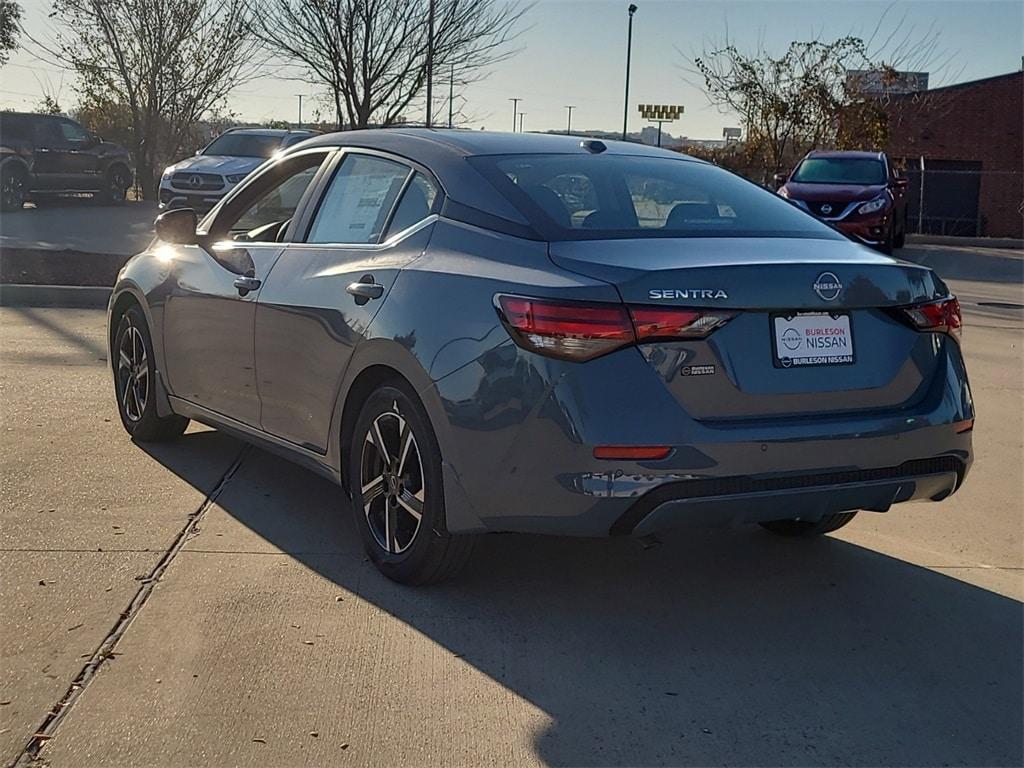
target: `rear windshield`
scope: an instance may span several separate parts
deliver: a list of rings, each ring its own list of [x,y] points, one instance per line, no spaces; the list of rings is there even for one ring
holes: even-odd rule
[[[215,140],[203,150],[204,155],[232,156],[269,158],[282,147],[282,136],[272,135],[229,133],[221,136]]]
[[[801,183],[842,184],[875,185],[886,183],[885,165],[879,160],[867,158],[809,158],[802,161],[792,176],[791,181]]]
[[[471,160],[525,214],[539,231],[554,240],[655,237],[794,237],[841,238],[837,233],[772,193],[716,166],[682,159],[616,155],[550,154],[543,155],[479,156]]]

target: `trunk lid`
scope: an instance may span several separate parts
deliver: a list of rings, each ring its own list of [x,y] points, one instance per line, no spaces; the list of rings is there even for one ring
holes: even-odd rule
[[[934,301],[949,293],[930,269],[884,256],[843,240],[760,238],[644,239],[552,242],[549,255],[559,267],[614,284],[626,304],[726,309],[738,312],[735,317],[704,340],[641,343],[640,350],[688,414],[699,420],[761,419],[895,409],[923,397],[950,340],[915,331],[894,317],[889,308]],[[818,365],[784,365],[781,329],[795,322],[802,334],[804,317],[812,324],[822,319],[822,330],[841,325],[851,344],[852,362]]]

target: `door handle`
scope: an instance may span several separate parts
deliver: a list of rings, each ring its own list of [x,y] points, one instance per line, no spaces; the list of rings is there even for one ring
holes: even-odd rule
[[[372,275],[365,275],[357,282],[353,282],[347,286],[346,291],[355,297],[356,304],[361,305],[366,304],[369,300],[380,298],[384,292],[384,286],[379,284],[375,283]]]
[[[238,289],[239,295],[244,297],[251,291],[257,290],[261,285],[261,281],[257,278],[249,276],[243,276],[235,279],[233,285]]]

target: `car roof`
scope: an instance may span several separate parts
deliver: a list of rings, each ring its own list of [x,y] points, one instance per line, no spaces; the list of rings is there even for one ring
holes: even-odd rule
[[[229,128],[220,135],[231,134],[264,135],[269,136],[278,136],[282,137],[291,134],[301,134],[316,135],[315,131],[304,129],[283,129],[261,128],[248,128],[241,127],[237,128]]]
[[[807,157],[834,158],[850,158],[863,159],[884,160],[884,153],[880,152],[841,150],[813,150],[808,153]]]
[[[642,155],[692,159],[671,151],[636,143],[559,134],[480,131],[465,129],[421,128],[387,128],[337,132],[321,135],[315,142],[307,143],[306,147],[323,145],[338,146],[392,146],[400,141],[411,151],[433,149],[435,154],[445,152],[454,156],[561,153],[587,153],[582,143],[598,141],[605,145],[605,152],[609,154]]]
[[[567,154],[593,155],[583,144],[598,142],[606,148],[597,156],[613,155],[656,157],[698,163],[704,162],[679,153],[635,143],[556,134],[493,132],[463,129],[401,128],[356,130],[324,134],[302,142],[287,151],[303,151],[318,147],[345,147],[380,150],[403,158],[428,168],[441,184],[447,198],[459,204],[525,227],[531,226],[521,212],[468,162],[468,158],[492,155]]]

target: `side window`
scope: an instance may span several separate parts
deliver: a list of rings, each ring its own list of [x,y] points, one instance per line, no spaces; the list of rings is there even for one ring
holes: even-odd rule
[[[84,129],[79,125],[70,121],[62,120],[59,123],[59,128],[63,138],[67,143],[74,144],[80,144],[85,143],[88,139],[88,135]]]
[[[345,158],[325,194],[314,219],[306,243],[367,244],[378,242],[394,202],[411,170],[404,164],[373,156],[352,154]]]
[[[271,170],[260,175],[244,186],[234,198],[229,201],[219,213],[210,228],[210,234],[216,239],[227,237],[240,241],[261,242],[277,242],[281,240],[304,194],[328,154],[319,152],[300,155],[282,160]]]
[[[398,233],[418,223],[428,216],[433,209],[437,194],[437,189],[433,182],[428,179],[422,174],[417,172],[403,194],[392,220],[388,228],[387,237]]]
[[[47,148],[56,147],[64,147],[66,143],[56,121],[52,119],[44,118],[42,119],[36,119],[33,124],[33,136],[36,146]]]

